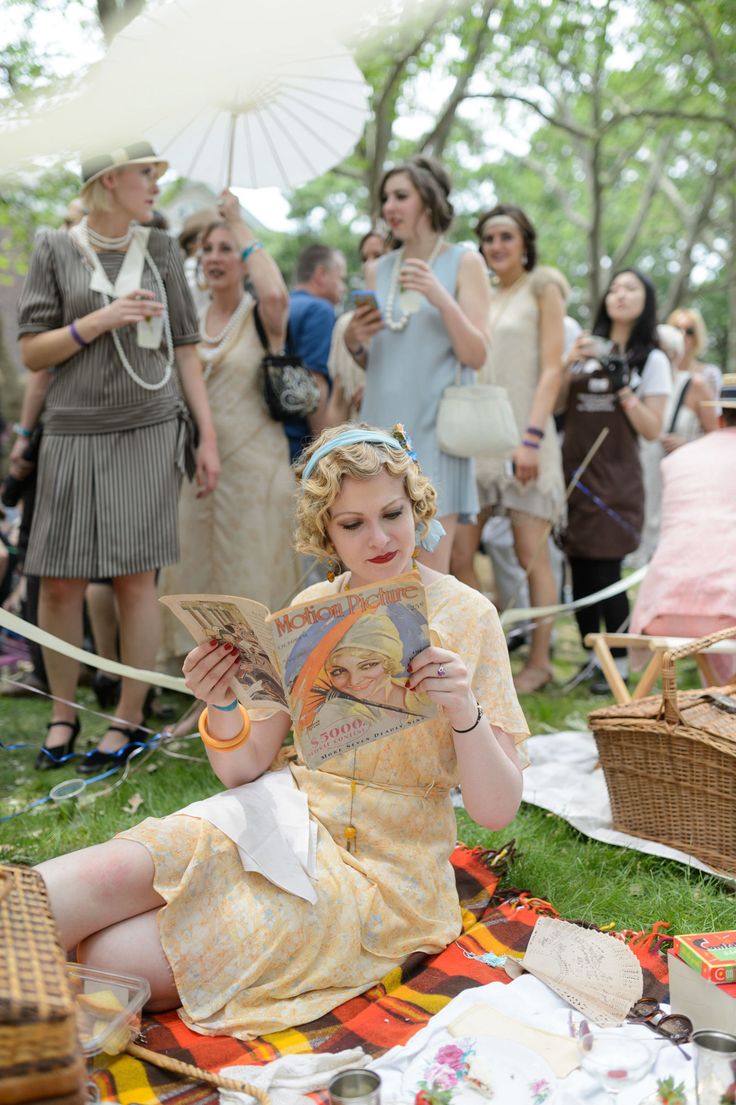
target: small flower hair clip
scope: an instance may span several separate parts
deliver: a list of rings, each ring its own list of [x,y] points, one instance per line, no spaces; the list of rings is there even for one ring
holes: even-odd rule
[[[418,464],[418,460],[417,455],[410,438],[402,423],[396,423],[392,430],[392,435],[399,443],[411,459]]]

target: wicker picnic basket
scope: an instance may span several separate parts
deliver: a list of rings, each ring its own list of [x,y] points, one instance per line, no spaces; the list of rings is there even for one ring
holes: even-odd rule
[[[725,874],[736,875],[736,685],[701,690],[677,692],[675,662],[721,640],[736,637],[736,626],[664,653],[662,672],[662,695],[593,711],[588,720],[596,741],[609,792],[614,829],[663,843],[687,852]]]
[[[19,1105],[32,1102],[52,1105],[80,1105],[87,1100],[85,1062],[78,1042],[75,1003],[69,986],[64,955],[50,910],[43,880],[33,869],[18,866],[0,865],[0,1105]]]

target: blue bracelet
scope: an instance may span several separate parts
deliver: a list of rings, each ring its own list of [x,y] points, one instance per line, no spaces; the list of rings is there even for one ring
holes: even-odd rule
[[[16,435],[21,437],[25,439],[29,439],[32,435],[32,431],[26,428],[20,423],[14,423],[13,430]]]
[[[221,706],[212,704],[212,708],[225,712],[233,711],[238,707],[239,703],[236,697],[231,704],[225,706]]]
[[[262,243],[259,241],[254,241],[243,249],[241,255],[241,261],[246,262],[252,253],[257,250],[264,248]]]
[[[72,337],[80,347],[85,348],[89,346],[90,342],[87,341],[82,337],[77,328],[75,319],[69,326],[69,329]]]

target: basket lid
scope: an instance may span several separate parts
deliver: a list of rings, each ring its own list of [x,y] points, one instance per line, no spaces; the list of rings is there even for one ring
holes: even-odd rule
[[[736,684],[729,686],[677,692],[677,706],[684,726],[695,736],[699,734],[714,738],[728,746],[736,747]],[[590,726],[594,730],[612,721],[641,720],[664,720],[663,698],[661,694],[628,703],[601,708],[591,712],[588,716]]]

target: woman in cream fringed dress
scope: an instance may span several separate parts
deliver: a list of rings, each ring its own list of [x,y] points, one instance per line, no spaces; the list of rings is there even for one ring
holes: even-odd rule
[[[184,487],[180,502],[181,561],[161,572],[159,593],[222,593],[250,597],[274,610],[289,604],[298,584],[298,562],[292,546],[295,483],[282,426],[271,419],[261,391],[262,348],[254,322],[255,300],[244,291],[243,280],[246,272],[257,296],[259,315],[272,350],[283,347],[288,309],[288,294],[277,266],[241,219],[237,197],[226,191],[219,202],[222,219],[206,228],[202,242],[202,272],[213,297],[199,318],[203,341],[199,347],[223,470],[217,492],[208,498],[198,497],[195,486]],[[185,628],[167,612],[160,661],[167,669],[178,672],[192,642]]]

